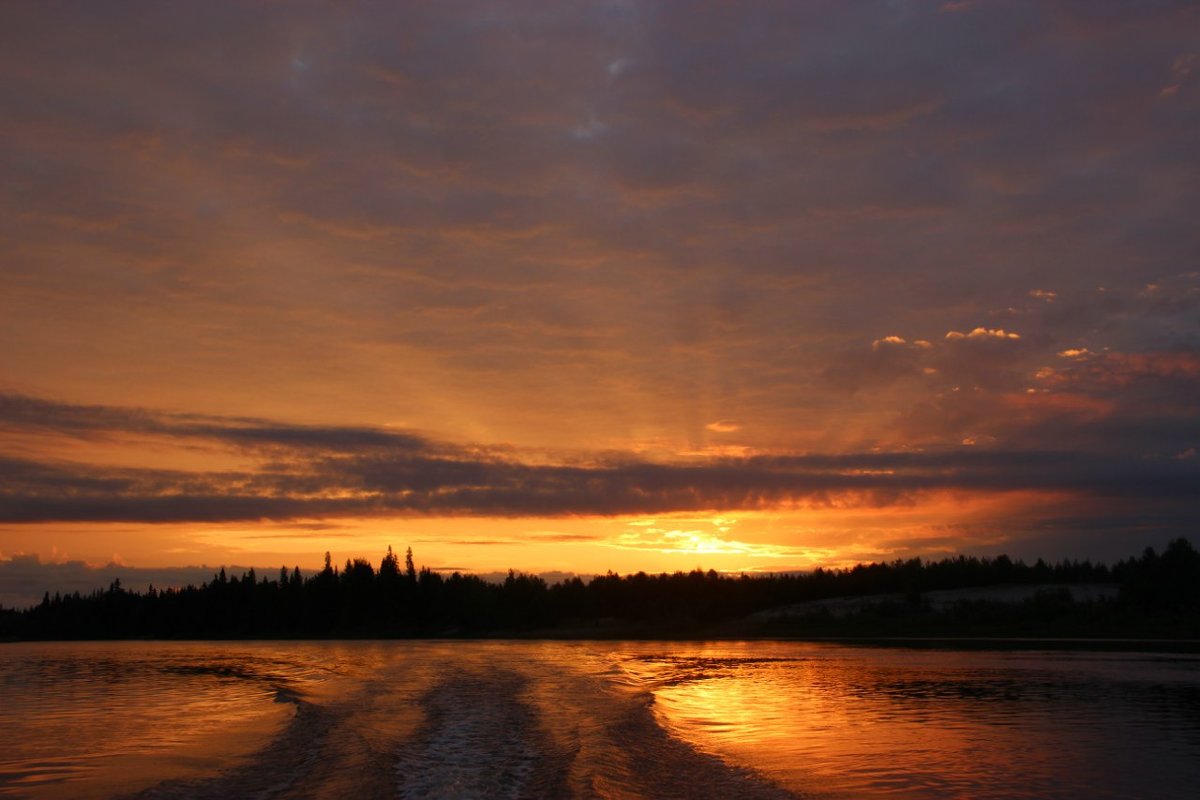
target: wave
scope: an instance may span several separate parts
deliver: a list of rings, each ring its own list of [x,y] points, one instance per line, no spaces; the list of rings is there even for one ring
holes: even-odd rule
[[[655,721],[650,693],[601,674],[562,663],[494,657],[459,659],[461,653],[445,652],[446,663],[414,665],[404,662],[385,664],[316,698],[294,685],[279,684],[277,700],[294,704],[296,713],[285,729],[251,758],[212,778],[169,781],[129,796],[143,800],[244,797],[249,798],[468,798],[516,800],[523,798],[782,798],[794,796],[749,770],[734,767],[671,736]],[[223,668],[222,674],[236,678],[236,670]],[[263,676],[246,673],[247,680],[261,680]]]

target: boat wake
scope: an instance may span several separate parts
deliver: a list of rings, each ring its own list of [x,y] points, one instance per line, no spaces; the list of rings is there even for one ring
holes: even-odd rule
[[[169,781],[129,796],[143,800],[244,797],[249,798],[467,798],[515,800],[526,798],[782,798],[794,796],[746,769],[734,767],[669,735],[654,719],[651,694],[585,670],[573,670],[561,663],[518,662],[506,663],[465,663],[434,671],[410,672],[398,664],[355,683],[353,690],[310,696],[290,685],[278,686],[276,701],[294,704],[295,716],[277,737],[250,758],[211,778]]]

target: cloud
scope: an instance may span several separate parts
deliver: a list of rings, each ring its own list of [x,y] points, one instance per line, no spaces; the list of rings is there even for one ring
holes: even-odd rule
[[[982,451],[1078,452],[1136,477],[1143,463],[1196,446],[1193,360],[1200,347],[1199,192],[1195,2],[701,4],[680,15],[653,4],[467,3],[454,4],[209,4],[181,10],[138,1],[92,12],[52,3],[3,5],[0,231],[0,370],[13,394],[0,398],[4,514],[23,519],[322,519],[339,514],[620,513],[624,509],[894,501],[973,473],[924,474],[909,465],[884,481],[735,459],[687,458],[726,438],[753,454],[935,450],[969,440]]]
[[[1059,367],[1047,367],[1038,371],[1037,376],[1043,384],[1100,394],[1114,395],[1137,386],[1143,392],[1150,390],[1162,401],[1171,401],[1176,406],[1187,394],[1179,394],[1200,386],[1200,355],[1190,352],[1150,352],[1132,353],[1112,352],[1093,353],[1086,348],[1071,348],[1057,354],[1069,363]]]
[[[778,455],[654,462],[627,458],[574,456],[570,461],[522,460],[522,452],[475,445],[429,445],[409,434],[383,435],[355,428],[298,432],[287,426],[260,425],[253,430],[274,432],[245,438],[244,421],[210,419],[202,426],[160,427],[187,441],[201,437],[236,448],[267,441],[269,456],[247,471],[186,471],[9,459],[0,462],[0,521],[15,523],[59,521],[213,522],[255,520],[298,520],[405,515],[480,516],[553,516],[650,514],[695,510],[890,505],[916,493],[937,490],[1006,491],[1027,489],[1166,499],[1190,496],[1198,468],[1194,460],[1162,459],[1150,462],[1113,452],[1088,456],[1035,449],[1016,451]],[[70,432],[90,417],[109,426],[128,420],[140,432],[148,415],[107,408],[74,408],[44,402],[14,403],[9,407],[52,409],[46,416],[70,419]],[[936,414],[940,425],[954,417],[945,407]]]
[[[1197,411],[1186,399],[1200,389],[1200,369],[1198,365],[1200,293],[1194,275],[1180,274],[1152,282],[1166,288],[1147,294],[1142,284],[1058,296],[1054,304],[1031,304],[1012,310],[1021,319],[1022,331],[982,326],[955,328],[920,351],[912,348],[916,338],[897,332],[841,353],[824,372],[833,385],[859,392],[858,414],[885,399],[894,410],[860,441],[876,447],[931,447],[968,442],[993,448],[1056,448],[1111,452],[1120,445],[1131,456],[1162,458],[1174,442],[1194,442]],[[1159,424],[1145,425],[1148,416],[1159,416]]]
[[[1012,370],[1024,352],[1019,346],[1024,344],[1019,334],[999,329],[977,327],[966,333],[952,330],[939,340],[916,338],[910,340],[896,333],[873,340],[869,352],[858,349],[849,350],[839,355],[836,361],[825,370],[825,377],[838,386],[854,390],[870,387],[887,386],[904,380],[930,386],[991,385],[1008,381]]]
[[[1007,332],[1002,329],[990,329],[982,327],[977,327],[966,333],[951,330],[945,334],[946,341],[981,340],[995,339],[1002,340],[1018,340],[1021,338],[1019,334],[1014,332]]]
[[[890,335],[873,341],[869,353],[859,349],[850,349],[840,354],[834,362],[823,370],[823,377],[837,387],[853,391],[868,387],[885,386],[907,378],[920,377],[930,362],[927,351],[931,349],[931,343],[925,340],[906,341],[902,336]]]
[[[146,409],[91,405],[72,405],[24,395],[0,393],[0,427],[16,430],[42,430],[86,438],[116,432],[158,435],[176,439],[201,439],[250,448],[272,447],[317,449],[335,451],[377,448],[422,450],[433,449],[434,444],[418,436],[385,429],[347,426],[329,427],[279,424],[253,418],[223,417],[155,411]]]

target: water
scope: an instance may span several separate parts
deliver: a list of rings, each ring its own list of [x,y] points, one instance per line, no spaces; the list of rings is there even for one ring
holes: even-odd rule
[[[126,643],[0,644],[0,797],[284,798],[535,797],[1104,798],[1191,798],[1200,782],[1200,657],[1145,654],[920,651],[796,643],[524,642]]]

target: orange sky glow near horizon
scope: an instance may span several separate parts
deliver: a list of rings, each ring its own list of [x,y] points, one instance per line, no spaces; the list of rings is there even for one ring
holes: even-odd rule
[[[66,574],[100,585],[121,569],[181,582],[221,565],[318,568],[327,550],[337,562],[412,547],[418,563],[440,570],[566,574],[704,569],[761,573],[965,554],[1114,560],[1200,529],[1200,271],[1200,163],[1199,10],[1186,2],[1107,8],[1055,3],[655,4],[615,2],[368,6],[213,4],[181,8],[10,4],[0,11],[0,421],[0,603],[11,604]]]

